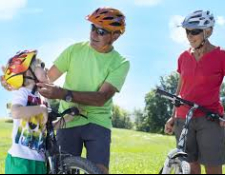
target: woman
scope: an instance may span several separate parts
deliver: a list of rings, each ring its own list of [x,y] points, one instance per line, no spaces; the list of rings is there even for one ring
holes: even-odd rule
[[[186,30],[187,38],[190,44],[191,48],[180,55],[178,62],[178,72],[180,77],[177,89],[177,95],[179,95],[185,99],[196,103],[222,115],[224,114],[224,110],[220,102],[220,87],[223,81],[223,78],[225,74],[225,51],[220,48],[210,43],[209,38],[213,32],[213,28],[215,24],[215,20],[212,14],[208,11],[199,10],[192,13],[186,17],[181,26]],[[224,160],[224,123],[212,122],[207,120],[204,113],[196,111],[193,119],[190,125],[190,131],[188,137],[187,146],[188,160],[191,164],[192,174],[201,173],[201,169],[200,164],[204,165],[208,174],[222,174],[222,167]],[[168,121],[165,127],[165,132],[169,134],[173,133],[173,127],[175,130],[176,138],[178,139],[182,130],[189,107],[183,106],[173,111],[176,111]]]

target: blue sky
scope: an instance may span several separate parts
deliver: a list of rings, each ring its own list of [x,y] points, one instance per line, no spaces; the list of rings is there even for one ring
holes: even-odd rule
[[[126,15],[127,23],[127,29],[125,34],[115,43],[115,47],[119,52],[130,60],[131,64],[131,69],[123,89],[121,93],[116,95],[115,99],[115,103],[130,111],[135,108],[144,108],[144,95],[152,89],[159,81],[159,77],[167,75],[176,70],[178,56],[183,50],[188,48],[184,32],[181,28],[176,27],[183,19],[185,15],[195,10],[202,9],[212,11],[217,20],[213,36],[211,38],[212,43],[223,47],[225,44],[225,14],[224,10],[225,2],[218,0],[211,1],[203,0],[111,0],[38,0],[0,0],[0,65],[5,65],[8,59],[19,50],[28,49],[37,49],[39,52],[39,57],[43,59],[49,67],[56,58],[65,48],[71,44],[89,39],[90,27],[90,23],[85,20],[85,16],[99,7],[105,6],[109,6],[120,9]],[[0,112],[0,116],[6,116],[5,103],[11,100],[11,94],[0,87]],[[62,85],[63,78],[57,83]]]

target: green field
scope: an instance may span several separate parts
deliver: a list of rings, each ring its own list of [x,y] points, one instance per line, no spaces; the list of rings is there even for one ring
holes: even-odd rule
[[[148,134],[140,132],[131,131],[118,129],[114,129],[113,132],[112,144],[111,155],[111,163],[110,172],[113,174],[157,174],[167,154],[170,149],[174,148],[175,144],[175,140],[174,137],[170,137],[153,134]],[[10,146],[11,138],[10,139],[12,125],[4,122],[0,120],[0,174],[4,174],[4,161],[7,151]]]
[[[173,137],[164,137],[160,135],[147,134],[139,132],[124,130],[114,129],[113,132],[112,144],[111,155],[111,173],[121,174],[130,173],[134,174],[147,173],[157,173],[161,166],[165,157],[167,152],[174,146],[174,141]],[[4,173],[4,161],[6,154],[11,142],[11,137],[10,139],[12,125],[0,121],[0,174]]]
[[[10,138],[11,134],[12,124],[4,123],[1,119],[0,122],[0,174],[3,174],[4,172],[4,160],[6,156],[6,154],[9,148],[11,141],[11,136]]]

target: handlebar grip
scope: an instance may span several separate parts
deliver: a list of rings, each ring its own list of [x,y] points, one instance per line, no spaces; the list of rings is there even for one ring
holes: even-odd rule
[[[156,93],[163,95],[168,95],[168,93],[167,92],[160,89],[158,89],[157,88]],[[169,93],[169,95],[170,95],[170,94]]]
[[[158,88],[156,91],[156,93],[160,94],[161,95],[162,95],[173,98],[176,97],[174,98],[179,98],[177,97],[176,96],[165,91]]]

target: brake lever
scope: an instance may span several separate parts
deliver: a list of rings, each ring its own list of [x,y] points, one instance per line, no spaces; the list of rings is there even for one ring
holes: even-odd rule
[[[81,114],[78,108],[74,107],[72,108],[70,108],[65,111],[61,114],[62,117],[67,114],[67,115],[76,116],[80,115],[81,116],[87,119],[87,117]]]
[[[180,102],[181,101],[175,99],[172,104],[176,107],[180,107],[180,106],[184,105],[184,104]]]
[[[215,122],[213,121],[220,120],[220,116],[217,115],[219,114],[211,113],[210,112],[206,114],[206,116],[207,120],[211,121]]]
[[[50,120],[51,118],[51,121],[53,121],[57,120],[58,117],[60,117],[60,114],[57,112],[51,109],[48,109],[48,115]]]

